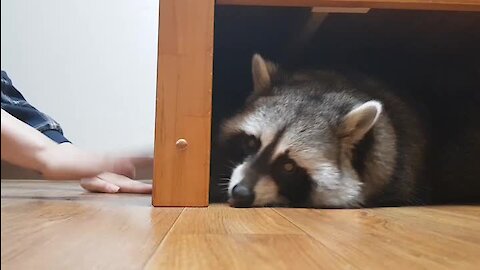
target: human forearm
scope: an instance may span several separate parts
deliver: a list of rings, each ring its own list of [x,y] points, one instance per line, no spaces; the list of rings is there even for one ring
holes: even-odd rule
[[[1,159],[22,167],[38,171],[45,177],[49,179],[79,179],[87,177],[91,177],[106,171],[115,171],[115,167],[122,163],[124,160],[111,158],[104,155],[100,155],[81,150],[69,143],[58,144],[50,139],[40,132],[28,125],[17,119],[2,109],[1,116]]]
[[[52,141],[37,130],[17,119],[2,109],[1,112],[1,159],[19,166],[42,172],[47,165],[45,158],[42,154],[50,147],[54,147],[56,143]]]

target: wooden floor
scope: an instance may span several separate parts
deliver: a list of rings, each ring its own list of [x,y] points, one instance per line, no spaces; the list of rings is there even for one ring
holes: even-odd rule
[[[73,182],[58,182],[3,180],[1,186],[1,269],[254,269],[475,269],[479,269],[480,261],[480,206],[458,206],[348,210],[272,209],[234,209],[224,205],[213,205],[207,208],[152,208],[150,196],[140,195],[114,195],[86,193]]]

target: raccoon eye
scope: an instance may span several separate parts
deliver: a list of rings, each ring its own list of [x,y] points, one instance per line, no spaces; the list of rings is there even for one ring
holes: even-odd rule
[[[260,141],[255,136],[251,135],[246,137],[245,138],[243,142],[243,147],[246,154],[252,154],[256,152],[260,147]]]
[[[249,141],[248,139],[247,146],[250,148],[254,148],[256,145],[256,140],[254,139],[250,139]]]
[[[296,169],[296,167],[294,163],[290,162],[287,162],[283,164],[282,168],[284,172],[289,173],[293,173]]]

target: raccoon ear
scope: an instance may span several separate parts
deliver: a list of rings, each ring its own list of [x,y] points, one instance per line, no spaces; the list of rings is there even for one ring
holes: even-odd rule
[[[269,61],[264,59],[258,54],[254,54],[252,58],[252,70],[254,89],[255,92],[260,93],[268,91],[271,87],[272,80],[272,76],[277,72],[277,65]]]
[[[357,142],[362,139],[367,132],[372,128],[377,121],[382,111],[382,105],[380,102],[372,100],[365,103],[353,109],[344,117],[340,126],[339,135],[343,138],[347,138],[352,143]]]

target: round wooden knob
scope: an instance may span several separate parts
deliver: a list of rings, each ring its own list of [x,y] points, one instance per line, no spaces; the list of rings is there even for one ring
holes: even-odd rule
[[[179,149],[185,149],[188,145],[188,144],[187,140],[183,139],[178,139],[176,143],[176,147]]]

